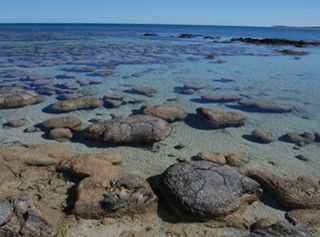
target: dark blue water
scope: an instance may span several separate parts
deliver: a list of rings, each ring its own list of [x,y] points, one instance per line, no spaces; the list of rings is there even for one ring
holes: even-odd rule
[[[9,34],[12,36],[19,34],[37,34],[41,33],[52,34],[57,36],[62,33],[66,33],[76,35],[100,34],[113,35],[137,36],[146,33],[154,33],[165,36],[174,36],[181,33],[187,33],[218,37],[224,38],[241,37],[268,38],[279,38],[296,40],[315,41],[320,41],[320,29],[284,28],[260,27],[219,26],[212,26],[168,25],[156,25],[148,24],[150,25],[138,24],[0,24],[0,40],[4,40],[3,36]]]

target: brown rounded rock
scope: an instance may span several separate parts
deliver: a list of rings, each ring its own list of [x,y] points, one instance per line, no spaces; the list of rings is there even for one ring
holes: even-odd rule
[[[296,209],[303,208],[301,209],[314,208],[320,208],[320,194],[319,196],[320,188],[320,184],[319,182],[308,177],[299,177],[295,180],[281,178],[277,176],[270,173],[257,170],[248,170],[244,173],[261,184],[263,188],[271,194],[277,199],[286,207],[292,209]]]
[[[182,109],[178,106],[172,105],[155,105],[153,106],[148,106],[144,107],[143,112],[144,114],[154,116],[165,120],[169,122],[180,121],[185,119],[187,115],[187,113]]]
[[[220,153],[213,153],[205,152],[201,152],[195,156],[195,159],[199,160],[203,160],[213,162],[221,165],[225,165],[226,163],[226,159],[224,155]]]
[[[70,129],[66,128],[57,128],[50,130],[49,135],[50,138],[58,141],[70,140],[73,136],[73,134]]]
[[[198,115],[199,115],[205,119],[211,127],[218,129],[219,128],[232,127],[236,127],[243,126],[246,120],[244,116],[239,113],[233,112],[222,112],[217,110],[205,108],[200,108],[196,109]]]
[[[164,120],[152,116],[144,115],[133,115],[126,118],[115,118],[111,120],[108,120],[95,123],[84,130],[83,133],[86,137],[111,143],[152,143],[157,142],[163,140],[169,136],[172,131],[172,127]]]
[[[48,119],[42,122],[42,126],[46,129],[49,130],[59,128],[67,128],[73,131],[80,131],[82,127],[82,121],[77,118],[73,116],[66,116],[64,117],[57,117]]]
[[[69,112],[77,110],[82,110],[93,109],[104,106],[103,105],[103,101],[101,99],[95,98],[86,98],[82,99],[76,99],[70,100],[60,101],[54,104],[50,107],[50,111],[57,113],[62,113]]]
[[[32,91],[25,90],[16,88],[12,88],[2,87],[4,88],[0,88],[0,109],[4,109],[15,108],[23,107],[29,105],[40,103],[44,101],[44,97],[43,97]]]
[[[240,153],[232,153],[227,156],[226,155],[226,160],[227,164],[231,166],[240,167],[249,162],[249,157],[248,159],[247,155]]]
[[[255,129],[254,131],[253,129],[251,136],[252,134],[252,137],[258,141],[265,143],[270,143],[274,140],[272,134],[264,131],[265,130],[259,129]]]
[[[245,109],[247,109],[254,112],[276,113],[283,113],[292,112],[293,110],[294,109],[290,107],[285,105],[279,104],[271,101],[255,100],[251,100],[248,99],[244,100],[240,100],[238,103],[239,105]]]

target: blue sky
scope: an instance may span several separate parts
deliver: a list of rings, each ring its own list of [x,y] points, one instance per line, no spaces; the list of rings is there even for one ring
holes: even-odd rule
[[[191,24],[224,25],[268,26],[277,25],[308,26],[320,26],[320,0],[269,0],[265,1],[253,0],[143,0],[0,0],[0,23],[26,23],[30,22],[35,23],[42,22],[65,23],[63,22],[78,23],[149,23],[172,24]]]

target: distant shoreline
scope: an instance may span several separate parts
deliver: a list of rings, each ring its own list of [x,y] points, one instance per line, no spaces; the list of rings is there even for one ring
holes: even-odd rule
[[[316,29],[320,30],[320,26],[287,26],[275,25],[277,26],[272,26],[272,28],[289,28],[304,29]]]

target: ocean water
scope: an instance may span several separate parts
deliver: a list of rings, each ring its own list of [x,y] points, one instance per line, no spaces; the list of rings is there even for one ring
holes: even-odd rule
[[[100,97],[111,92],[122,92],[129,100],[142,100],[141,104],[129,104],[113,109],[103,107],[92,110],[83,110],[67,113],[81,119],[85,125],[90,125],[89,120],[95,118],[110,119],[112,115],[127,116],[138,110],[145,104],[173,104],[182,107],[189,115],[186,121],[173,123],[174,133],[169,137],[152,148],[131,146],[111,146],[103,143],[89,144],[79,141],[66,142],[76,152],[96,152],[106,149],[114,150],[120,153],[124,160],[123,167],[127,170],[147,178],[161,173],[179,158],[188,158],[200,152],[207,151],[228,154],[232,152],[242,152],[248,154],[250,161],[245,167],[256,168],[272,172],[281,176],[292,177],[303,174],[320,180],[320,143],[316,142],[303,147],[299,147],[276,139],[289,132],[320,132],[320,47],[297,48],[290,46],[275,46],[255,45],[228,41],[235,37],[272,38],[312,41],[320,41],[320,30],[280,28],[205,26],[145,25],[29,24],[1,24],[0,29],[0,87],[6,86],[27,88],[46,95],[43,103],[16,109],[0,109],[0,123],[19,118],[27,118],[27,124],[20,128],[0,127],[0,141],[2,145],[18,142],[29,144],[52,142],[41,133],[24,133],[23,130],[49,118],[62,115],[49,113],[44,108],[58,101],[57,95],[48,89],[63,83],[83,79],[100,78],[103,84],[82,86],[72,92],[86,97]],[[251,112],[240,110],[235,103],[203,103],[198,99],[205,93],[213,93],[221,95],[235,95],[247,98],[272,101],[294,107],[294,112],[281,114]],[[235,128],[209,129],[201,125],[195,118],[195,109],[199,107],[215,108],[224,111],[233,111],[242,113],[247,119],[245,126]],[[65,73],[64,68],[90,66],[98,70],[107,69],[112,71],[112,75],[95,77],[87,73],[76,73],[75,79],[57,79],[56,76]],[[261,144],[245,139],[257,127],[273,134],[276,140],[269,144]],[[207,87],[190,95],[180,94],[174,89],[188,82],[204,83]],[[153,97],[149,97],[128,93],[129,88],[138,85],[153,86],[159,92]],[[268,213],[280,217],[284,212],[259,204],[255,208],[251,208],[251,218]],[[307,55],[297,57],[274,52],[281,49],[306,50]],[[22,74],[8,80],[4,74],[6,69],[16,69]],[[199,36],[189,39],[177,37],[182,33],[191,33]],[[307,156],[309,160],[304,162],[294,157],[300,154]],[[26,75],[35,78],[33,85],[24,79]],[[50,83],[43,87],[40,81],[44,78],[49,78]],[[178,150],[173,147],[179,144],[187,144],[184,149]],[[223,83],[220,78],[231,78],[233,82]],[[207,59],[208,54],[214,55],[214,59]],[[157,34],[153,36],[144,36],[145,33]]]

